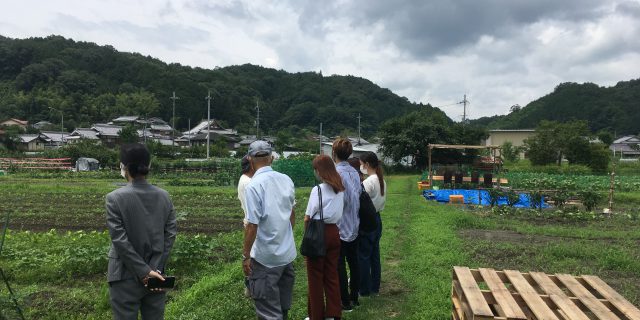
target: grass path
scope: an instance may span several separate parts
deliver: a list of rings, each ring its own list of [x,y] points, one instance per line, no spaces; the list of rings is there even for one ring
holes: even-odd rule
[[[455,232],[456,221],[463,215],[457,210],[442,206],[429,204],[418,196],[414,186],[416,178],[405,176],[388,177],[388,194],[386,208],[383,214],[383,234],[381,242],[381,248],[383,264],[382,286],[380,296],[361,299],[361,306],[354,311],[344,315],[343,319],[448,319],[450,310],[450,270],[453,265],[464,264],[465,259],[460,241]],[[211,276],[206,276],[184,293],[174,298],[168,306],[167,314],[168,318],[185,319],[251,319],[255,317],[250,299],[241,298],[242,278],[239,263],[230,263],[212,270]],[[296,262],[296,279],[293,308],[290,313],[290,319],[303,319],[306,315],[306,274],[302,257],[297,257]],[[296,239],[300,241],[302,231],[300,223],[296,228]]]

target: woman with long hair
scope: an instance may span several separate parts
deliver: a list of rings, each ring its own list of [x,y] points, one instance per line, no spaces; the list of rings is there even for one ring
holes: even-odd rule
[[[367,152],[360,157],[361,166],[359,171],[368,176],[363,182],[364,189],[369,195],[373,203],[376,210],[377,229],[369,233],[363,233],[360,235],[359,252],[360,280],[360,296],[366,296],[379,293],[381,276],[380,249],[380,242],[382,230],[382,223],[380,213],[384,208],[386,199],[386,184],[383,177],[382,165],[374,152]]]
[[[312,189],[305,215],[305,229],[311,219],[319,219],[320,201],[320,195],[321,199],[325,229],[324,237],[326,250],[325,257],[306,258],[306,262],[308,278],[308,314],[310,320],[323,320],[327,318],[340,319],[342,310],[338,270],[338,262],[341,245],[339,231],[336,225],[342,217],[344,202],[344,186],[331,158],[325,155],[319,155],[314,159],[312,164],[317,178],[322,183]]]

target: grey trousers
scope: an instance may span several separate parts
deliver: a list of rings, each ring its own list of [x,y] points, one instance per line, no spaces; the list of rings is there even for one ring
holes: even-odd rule
[[[295,277],[293,263],[283,266],[273,268],[269,268],[252,259],[251,264],[252,273],[249,277],[249,290],[252,298],[254,299],[257,318],[261,320],[279,320],[286,319],[288,311],[290,310],[292,302],[292,296]]]
[[[164,319],[164,315],[166,295],[165,293],[152,293],[145,288],[141,282],[134,279],[129,279],[125,280],[115,281],[109,283],[109,290],[111,306],[114,320],[137,320],[139,312],[143,319]]]

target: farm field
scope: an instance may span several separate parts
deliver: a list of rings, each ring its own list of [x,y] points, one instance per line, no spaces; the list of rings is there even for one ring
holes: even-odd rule
[[[640,219],[633,214],[603,218],[598,215],[556,215],[553,210],[541,214],[493,213],[484,210],[468,209],[428,202],[415,189],[416,176],[392,176],[387,178],[389,194],[383,220],[382,254],[383,262],[383,288],[379,297],[361,299],[362,305],[343,319],[449,319],[450,312],[451,269],[453,265],[561,273],[598,275],[634,304],[640,306]],[[121,179],[37,179],[2,177],[0,181],[0,200],[2,212],[12,211],[10,230],[0,261],[0,265],[9,274],[28,319],[110,319],[110,314],[105,276],[109,241],[104,222],[104,195],[117,187]],[[166,179],[151,180],[167,189],[173,197],[179,219],[179,233],[169,267],[171,273],[179,277],[179,287],[168,295],[167,319],[254,319],[251,301],[242,297],[243,279],[239,260],[241,239],[241,214],[233,187],[205,187],[171,186]],[[306,315],[306,277],[303,257],[296,259],[296,282],[291,319],[303,319]],[[296,241],[301,239],[301,221],[310,188],[299,188],[297,192],[297,208]],[[616,201],[639,206],[640,198],[636,192],[617,193]],[[0,310],[10,310],[4,286],[0,291]]]

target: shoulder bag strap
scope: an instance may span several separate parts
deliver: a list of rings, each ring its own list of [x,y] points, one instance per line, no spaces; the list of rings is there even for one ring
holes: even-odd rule
[[[322,196],[321,185],[318,185],[318,192],[319,200],[319,204],[320,220],[323,221],[324,221],[323,213],[323,209]]]

